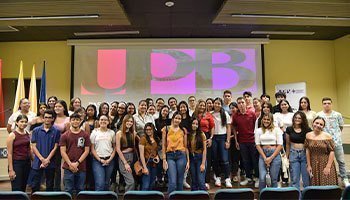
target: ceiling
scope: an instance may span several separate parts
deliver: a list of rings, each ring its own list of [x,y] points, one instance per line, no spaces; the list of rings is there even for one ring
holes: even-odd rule
[[[252,38],[291,39],[332,40],[350,34],[350,0],[215,0],[45,0],[0,0],[0,42],[9,41],[43,41],[77,39],[120,38]],[[80,19],[9,19],[9,17],[23,17],[64,16],[66,15],[72,16],[83,15],[98,15],[98,18]],[[114,32],[116,31],[139,31],[139,34],[118,34],[77,36],[73,33],[84,32]],[[267,34],[252,34],[251,31],[271,31],[314,32],[314,35],[294,35],[290,33],[281,35]],[[164,4],[168,1],[172,1],[174,5],[170,8]]]

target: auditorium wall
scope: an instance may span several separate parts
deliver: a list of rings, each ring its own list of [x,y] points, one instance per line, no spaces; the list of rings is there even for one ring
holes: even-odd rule
[[[65,41],[53,41],[51,42],[4,42],[0,43],[0,59],[2,59],[2,64],[3,78],[17,78],[19,73],[20,60],[23,60],[24,66],[23,65],[24,78],[30,79],[33,64],[36,64],[36,77],[40,78],[42,73],[43,61],[46,60],[47,91],[47,96],[55,95],[67,101],[70,99],[70,87],[71,47],[67,45]]]
[[[266,91],[273,97],[275,84],[279,84],[299,82],[306,82],[307,86],[307,94],[310,98],[313,110],[318,111],[322,109],[321,104],[321,97],[328,96],[334,99],[334,108],[345,114],[350,115],[350,106],[348,102],[349,94],[349,68],[348,63],[350,63],[348,53],[350,50],[349,40],[345,42],[341,39],[334,41],[289,40],[270,40],[269,44],[265,45],[265,63]],[[32,64],[36,63],[37,78],[41,77],[42,63],[43,59],[47,61],[47,90],[48,96],[52,95],[56,95],[69,102],[70,88],[70,76],[71,48],[67,45],[65,41],[51,41],[49,42],[6,42],[0,43],[0,57],[3,61],[3,78],[17,78],[20,60],[24,61],[24,76],[29,79],[31,72]],[[274,96],[271,101],[275,101]]]

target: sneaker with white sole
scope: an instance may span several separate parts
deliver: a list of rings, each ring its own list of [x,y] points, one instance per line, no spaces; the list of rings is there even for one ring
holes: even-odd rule
[[[232,188],[232,186],[230,178],[226,178],[225,180],[225,184],[226,188]]]
[[[206,189],[209,190],[210,190],[210,186],[209,183],[205,183]]]
[[[217,177],[215,180],[215,186],[217,187],[221,187],[221,177]]]
[[[252,182],[252,179],[251,178],[247,178],[239,183],[241,184],[239,185],[245,186]]]
[[[186,189],[190,189],[191,187],[184,179],[183,185]]]
[[[259,188],[259,179],[258,179],[256,180],[255,181],[254,187],[256,188]]]
[[[348,178],[344,178],[342,181],[344,185],[344,187],[348,187],[350,185],[349,180]]]

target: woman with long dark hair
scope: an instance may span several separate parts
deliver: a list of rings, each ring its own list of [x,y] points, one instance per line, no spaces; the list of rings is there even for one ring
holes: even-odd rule
[[[180,191],[183,190],[183,186],[184,174],[189,168],[189,156],[187,146],[187,131],[180,124],[182,119],[182,115],[176,111],[172,118],[171,126],[167,127],[167,126],[162,129],[162,146],[163,166],[164,170],[168,172],[168,194],[176,190]]]
[[[142,179],[142,185],[141,190],[145,191],[153,189],[157,173],[157,166],[160,160],[158,155],[158,151],[159,139],[156,135],[155,132],[155,128],[153,124],[151,123],[146,123],[144,127],[144,130],[145,134],[140,140],[139,144],[140,158],[143,167],[142,174],[143,172]]]
[[[306,116],[303,111],[297,111],[293,116],[293,125],[286,128],[286,154],[289,159],[290,164],[291,186],[300,189],[300,175],[302,178],[303,188],[309,186],[309,180],[310,178],[307,171],[307,167],[306,152],[304,146],[305,139],[308,132],[312,131],[308,124]]]
[[[311,109],[310,101],[308,97],[304,96],[305,97],[301,97],[299,101],[299,109],[297,110],[304,112],[306,116],[308,123],[309,127],[312,127],[312,123],[313,121],[317,116],[316,112],[312,110]]]
[[[21,191],[25,192],[26,188],[27,181],[29,174],[31,166],[31,157],[30,138],[29,133],[25,129],[27,125],[28,121],[28,116],[20,114],[16,119],[16,127],[14,131],[10,133],[6,141],[8,154],[7,153],[8,163],[8,171],[11,184],[12,191]]]

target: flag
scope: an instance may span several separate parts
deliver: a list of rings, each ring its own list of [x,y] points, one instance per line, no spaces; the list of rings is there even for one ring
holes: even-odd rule
[[[30,110],[31,111],[35,113],[37,113],[37,93],[36,80],[35,65],[33,65],[31,78],[29,94]]]
[[[13,113],[17,112],[19,107],[19,103],[21,99],[25,97],[25,91],[23,75],[23,61],[21,61],[20,64],[20,71],[19,73],[17,87],[16,92],[15,101],[13,109]]]
[[[2,83],[2,62],[0,59],[0,127],[5,127],[5,118],[4,103],[3,98]]]
[[[39,103],[46,103],[46,71],[45,66],[46,68],[45,64],[46,64],[44,60],[44,65],[41,78],[40,94],[39,101]]]

